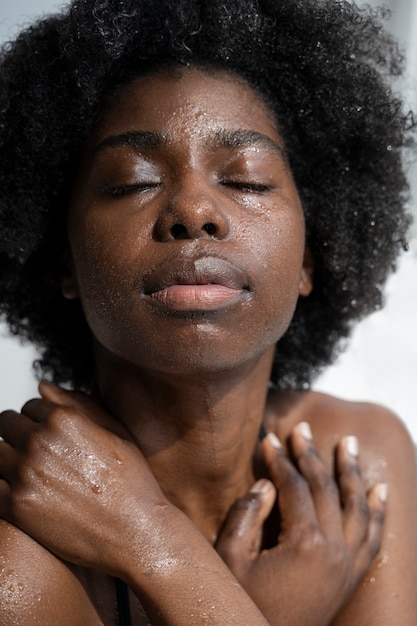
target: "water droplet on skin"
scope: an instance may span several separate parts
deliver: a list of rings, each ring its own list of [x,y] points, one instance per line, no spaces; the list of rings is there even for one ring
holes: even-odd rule
[[[372,584],[376,582],[376,580],[373,576],[370,580],[371,585]]]
[[[92,487],[92,491],[96,494],[100,494],[102,491],[101,487],[99,487],[101,486],[96,484]]]
[[[379,570],[380,569],[381,569],[387,565],[389,560],[388,556],[383,556],[379,561],[377,566]]]
[[[390,145],[387,146],[387,151],[392,151],[392,146]]]

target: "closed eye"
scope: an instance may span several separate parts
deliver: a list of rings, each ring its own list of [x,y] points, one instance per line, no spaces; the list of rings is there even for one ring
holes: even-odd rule
[[[244,193],[256,193],[260,194],[271,190],[273,186],[263,184],[239,181],[222,181],[221,184],[226,187],[231,188]]]
[[[100,191],[105,195],[109,196],[113,198],[118,198],[130,195],[135,193],[139,193],[149,191],[159,187],[160,183],[158,182],[146,182],[142,183],[139,183],[128,185],[113,186],[109,185],[103,186]]]

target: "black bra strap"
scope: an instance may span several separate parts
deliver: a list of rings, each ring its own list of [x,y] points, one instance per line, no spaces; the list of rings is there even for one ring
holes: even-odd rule
[[[263,424],[261,424],[258,436],[260,441],[262,441],[267,435],[266,431]]]
[[[128,587],[123,581],[119,579],[115,579],[116,585],[116,592],[117,602],[119,621],[119,626],[131,626],[131,615],[130,608]]]

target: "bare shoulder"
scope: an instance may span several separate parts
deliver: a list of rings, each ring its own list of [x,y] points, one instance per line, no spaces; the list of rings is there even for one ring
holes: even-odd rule
[[[326,424],[329,431],[331,428],[332,414],[343,435],[355,434],[358,438],[361,460],[364,471],[367,475],[370,482],[382,481],[387,482],[402,494],[405,480],[412,490],[417,494],[416,474],[417,476],[415,446],[405,426],[399,417],[385,407],[371,403],[359,402],[349,402],[321,394],[315,394],[313,401],[317,408],[314,414],[315,424],[320,420],[320,413],[327,416]]]
[[[373,483],[377,477],[382,480],[393,470],[398,471],[401,466],[411,477],[416,476],[415,447],[406,428],[399,417],[386,408],[372,403],[347,401],[322,393],[309,391],[307,392],[279,392],[271,395],[268,402],[267,421],[267,428],[279,429],[281,437],[285,438],[296,423],[306,420],[310,423],[317,446],[325,459],[331,457],[335,446],[342,437],[354,434],[358,438],[364,469],[372,475]]]
[[[9,626],[14,623],[23,626],[57,626],[83,626],[87,623],[94,626],[102,624],[80,582],[70,568],[17,528],[0,519],[0,626]]]

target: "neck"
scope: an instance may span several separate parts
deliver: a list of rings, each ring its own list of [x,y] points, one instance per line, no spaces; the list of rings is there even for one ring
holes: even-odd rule
[[[186,513],[210,540],[214,539],[233,501],[247,491],[253,483],[253,457],[264,412],[273,353],[271,349],[254,362],[231,372],[221,372],[185,376],[159,373],[118,364],[108,355],[99,355],[97,373],[97,389],[103,403],[125,427],[144,455],[167,498]]]

